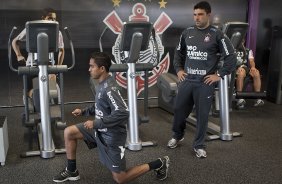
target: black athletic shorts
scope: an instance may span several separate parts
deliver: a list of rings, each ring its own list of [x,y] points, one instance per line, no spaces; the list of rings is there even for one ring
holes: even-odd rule
[[[97,147],[98,149],[99,154],[99,158],[102,164],[104,164],[107,168],[113,172],[120,173],[118,172],[125,171],[126,169],[126,162],[124,153],[125,151],[125,146],[126,134],[121,134],[119,144],[118,142],[114,140],[109,142],[109,141],[103,138],[103,132],[100,132],[96,130],[89,130],[84,127],[84,123],[83,123],[76,124],[77,127],[83,135],[84,141],[87,145],[89,149],[91,149]]]

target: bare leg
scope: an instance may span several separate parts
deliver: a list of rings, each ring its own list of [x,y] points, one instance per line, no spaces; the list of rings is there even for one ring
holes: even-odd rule
[[[57,175],[53,177],[53,181],[56,182],[63,182],[68,180],[73,181],[79,180],[80,178],[78,170],[76,168],[76,157],[77,141],[78,139],[82,139],[83,137],[82,133],[79,130],[75,125],[73,125],[68,127],[64,130],[65,148],[68,161],[67,168],[62,171]]]
[[[253,79],[253,83],[254,91],[256,92],[260,92],[261,88],[261,84],[260,73],[258,70],[253,71],[255,72],[250,72],[250,76],[251,75]]]
[[[118,183],[126,183],[133,180],[142,175],[146,173],[151,170],[154,170],[156,175],[157,179],[162,180],[166,179],[167,178],[167,174],[170,162],[169,158],[168,156],[164,156],[162,159],[160,158],[147,164],[144,164],[133,167],[126,171],[122,171],[118,173],[116,172],[112,172],[113,179]]]
[[[83,139],[83,135],[82,134],[79,130],[75,125],[74,125],[67,127],[64,131],[65,148],[66,148],[67,159],[74,160],[72,159],[76,159],[77,139]]]
[[[29,90],[27,95],[31,98],[32,98],[33,94],[33,89],[32,89],[30,90]]]
[[[236,75],[237,73],[236,85],[236,89],[238,92],[242,92],[243,88],[244,79],[246,76],[246,72],[243,68],[239,67],[237,70]]]
[[[133,180],[142,175],[148,172],[150,169],[148,164],[144,164],[142,165],[136,166],[132,168],[131,168],[125,172],[115,173],[117,172],[112,172],[113,179],[118,183],[126,183]]]

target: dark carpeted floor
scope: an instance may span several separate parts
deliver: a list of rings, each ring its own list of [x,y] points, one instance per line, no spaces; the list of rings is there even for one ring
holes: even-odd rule
[[[192,126],[187,126],[185,139],[181,145],[175,149],[170,149],[165,146],[171,135],[171,124],[173,116],[165,111],[158,108],[151,108],[149,111],[150,123],[140,125],[140,136],[143,141],[154,140],[158,142],[158,146],[154,147],[145,147],[140,151],[126,151],[127,164],[128,168],[137,164],[146,163],[157,158],[166,155],[170,156],[171,164],[167,180],[161,182],[156,180],[153,172],[144,175],[130,183],[138,183],[146,184],[150,183],[201,184],[211,183],[215,184],[222,183],[239,184],[263,184],[270,183],[277,184],[282,182],[282,133],[282,116],[281,112],[282,106],[268,102],[262,107],[252,107],[252,101],[247,101],[249,106],[244,110],[233,110],[230,115],[232,130],[244,133],[242,137],[235,138],[231,141],[225,141],[217,140],[207,142],[208,157],[205,159],[199,159],[194,156],[191,146],[195,130]],[[7,116],[8,124],[9,144],[9,148],[5,166],[0,167],[0,184],[41,183],[52,183],[52,177],[65,168],[66,160],[65,154],[57,155],[51,159],[43,159],[39,157],[20,158],[20,154],[28,149],[29,145],[27,139],[28,129],[21,126],[21,118],[22,108],[2,108],[0,116]],[[81,141],[78,146],[78,150],[77,157],[81,180],[77,182],[65,182],[68,183],[94,183],[101,184],[114,183],[112,179],[111,174],[98,160],[98,155],[96,150],[88,150]],[[90,104],[81,104],[79,105],[66,105],[67,122],[70,124],[84,120],[83,118],[75,119],[69,113],[76,107],[82,107]],[[218,123],[220,119],[212,118],[214,122]],[[60,130],[59,134],[64,134]]]
[[[149,184],[154,183],[189,184],[204,184],[208,183],[213,184],[225,183],[232,184],[275,184],[282,183],[282,106],[266,101],[265,106],[256,108],[252,106],[252,100],[248,100],[246,110],[233,110],[230,115],[231,130],[243,133],[243,137],[237,137],[230,141],[226,141],[216,140],[207,142],[207,148],[208,156],[205,160],[196,158],[192,151],[192,141],[196,130],[192,126],[187,126],[185,138],[181,145],[175,149],[170,149],[166,147],[167,142],[171,137],[172,115],[162,109],[156,108],[149,109],[150,123],[140,125],[140,138],[144,141],[152,140],[157,141],[158,145],[154,147],[145,147],[140,151],[126,151],[127,167],[129,168],[137,164],[146,163],[168,154],[171,160],[171,164],[168,179],[162,182],[156,180],[153,172],[144,175],[131,183]],[[2,80],[8,75],[10,83],[5,80],[0,81],[1,86],[0,95],[0,116],[6,116],[8,121],[9,147],[5,166],[0,166],[0,184],[35,184],[52,183],[52,177],[66,167],[66,158],[65,154],[57,155],[51,159],[43,159],[39,157],[20,158],[20,154],[26,151],[30,148],[36,149],[36,142],[30,145],[29,138],[28,129],[22,126],[21,119],[22,107],[6,108],[4,107],[16,104],[22,105],[22,79],[14,73],[8,71],[8,74],[0,74]],[[77,182],[66,182],[69,183],[84,183],[106,184],[114,183],[110,172],[99,162],[96,150],[88,150],[84,143],[80,142],[78,146],[77,161],[78,159],[78,168],[81,176],[81,180]],[[88,85],[88,76],[87,69],[83,69],[84,73],[77,71],[73,71],[66,74],[65,81],[65,102],[93,100]],[[70,104],[65,106],[66,119],[68,124],[71,124],[86,120],[83,118],[74,119],[71,115],[71,111],[76,107],[83,107],[91,104],[80,104],[78,105]],[[60,142],[63,146],[62,136],[64,131],[57,130],[56,142]],[[212,121],[218,124],[219,118],[211,118]],[[138,103],[142,115],[142,104]],[[150,91],[150,95],[157,96]]]

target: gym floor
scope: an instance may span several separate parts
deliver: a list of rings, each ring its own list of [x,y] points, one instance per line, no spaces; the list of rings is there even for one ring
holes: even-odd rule
[[[138,183],[142,184],[155,183],[168,183],[183,184],[189,183],[202,184],[211,183],[250,184],[281,183],[282,179],[282,136],[281,132],[282,128],[282,116],[281,112],[282,106],[266,101],[265,106],[259,107],[252,107],[253,101],[247,99],[247,107],[243,110],[237,110],[233,109],[230,115],[231,130],[243,133],[243,137],[236,137],[231,141],[225,141],[217,140],[207,142],[207,149],[208,157],[205,159],[199,159],[195,157],[191,147],[193,138],[195,131],[194,127],[188,126],[186,130],[185,139],[180,146],[175,149],[170,149],[166,147],[167,142],[171,137],[172,115],[159,108],[149,108],[150,123],[140,124],[140,138],[144,141],[152,140],[157,141],[158,145],[154,147],[145,147],[140,151],[134,151],[126,150],[127,167],[149,162],[159,157],[167,155],[171,158],[171,164],[168,177],[165,181],[161,182],[156,180],[153,172],[144,175],[130,183]],[[9,148],[5,165],[0,167],[0,184],[45,183],[52,183],[52,177],[66,167],[66,158],[65,154],[57,155],[51,159],[44,159],[37,157],[21,158],[20,154],[30,149],[36,149],[36,142],[31,143],[29,140],[29,130],[21,125],[21,119],[22,107],[16,107],[12,108],[0,108],[0,116],[7,116],[9,140]],[[112,179],[111,174],[99,161],[97,151],[88,149],[83,142],[79,142],[77,155],[78,167],[81,177],[79,181],[74,183],[92,183],[103,184],[114,183]],[[72,73],[66,80],[66,102],[70,100],[75,101],[93,100],[86,97],[91,95],[89,89],[81,91],[81,85],[87,85],[87,76],[76,75]],[[7,98],[2,90],[0,97],[1,103],[10,99],[12,104],[21,103],[21,80],[12,80],[14,89],[9,92],[10,96],[16,96],[18,97]],[[69,104],[65,106],[66,119],[68,124],[78,123],[86,119],[84,118],[72,118],[71,111],[77,107],[84,107],[91,104]],[[63,131],[59,130],[57,132],[56,141],[60,148],[63,144]],[[211,117],[211,122],[219,123],[219,119]],[[143,114],[141,101],[139,101],[140,110],[140,114]],[[71,80],[67,79],[71,76],[73,76]]]

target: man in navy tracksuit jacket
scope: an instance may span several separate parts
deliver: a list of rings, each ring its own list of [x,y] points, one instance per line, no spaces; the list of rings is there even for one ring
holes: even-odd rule
[[[118,183],[126,183],[154,169],[157,179],[162,180],[166,179],[169,166],[169,156],[164,156],[163,158],[159,158],[146,164],[142,164],[126,170],[125,150],[126,136],[127,138],[126,124],[128,123],[129,113],[128,108],[120,93],[119,88],[114,78],[108,73],[111,65],[111,59],[106,53],[93,53],[89,62],[89,72],[92,78],[97,80],[98,84],[95,88],[96,93],[94,106],[83,109],[76,109],[71,113],[75,116],[85,115],[86,116],[90,116],[90,119],[85,122],[80,123],[70,126],[65,129],[64,134],[67,158],[67,167],[52,179],[55,182],[62,182],[70,180],[79,180],[80,176],[76,166],[76,157],[77,141],[83,139],[89,149],[97,147],[100,161],[111,171],[113,179]]]
[[[172,138],[168,143],[168,148],[175,148],[179,142],[183,140],[184,136],[184,131],[186,127],[186,120],[195,105],[197,122],[195,140],[194,138],[193,148],[197,157],[204,158],[207,156],[204,143],[207,128],[209,111],[212,103],[215,86],[217,82],[226,75],[231,73],[236,68],[236,55],[233,47],[229,39],[218,29],[210,25],[209,20],[211,8],[208,2],[203,1],[194,6],[194,17],[195,25],[184,30],[181,35],[179,44],[175,50],[174,65],[178,78],[180,81],[174,109],[173,133],[174,133]],[[219,63],[218,53],[220,53],[224,60],[223,66],[218,70],[218,61]]]

